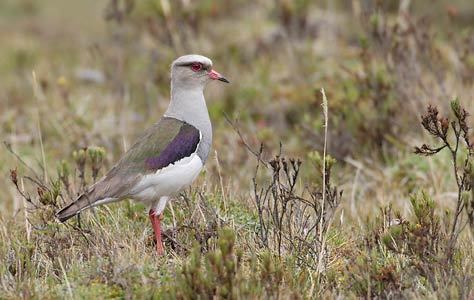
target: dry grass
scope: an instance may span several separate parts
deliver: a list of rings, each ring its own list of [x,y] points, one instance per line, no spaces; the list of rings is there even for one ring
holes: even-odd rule
[[[474,8],[469,0],[430,4],[403,0],[401,5],[375,1],[335,1],[328,5],[304,1],[230,1],[214,3],[206,1],[48,1],[8,0],[0,3],[0,135],[6,143],[0,154],[0,241],[0,298],[188,298],[192,296],[232,298],[325,298],[344,297],[414,298],[472,298],[474,269],[473,236],[466,212],[472,205],[472,180],[461,187],[453,176],[453,156],[446,150],[428,158],[415,155],[413,147],[425,143],[435,148],[444,145],[426,133],[420,119],[429,103],[439,110],[439,115],[455,120],[450,103],[456,96],[466,111],[474,115],[474,48],[472,20]],[[145,206],[128,202],[95,209],[64,225],[53,221],[53,213],[109,168],[144,129],[155,121],[166,108],[169,95],[168,68],[175,56],[191,52],[212,56],[216,68],[233,82],[228,86],[210,85],[206,93],[214,129],[214,153],[196,183],[168,206],[165,216],[167,256],[156,258]],[[326,89],[328,114],[322,113],[320,87]],[[471,161],[468,148],[459,152],[458,162]],[[290,156],[303,161],[295,175]],[[453,226],[456,212],[464,204],[459,225]],[[258,204],[256,196],[268,190],[267,198]],[[452,229],[461,230],[452,243]],[[466,118],[466,126],[473,127],[472,118]],[[466,139],[473,139],[472,129]]]

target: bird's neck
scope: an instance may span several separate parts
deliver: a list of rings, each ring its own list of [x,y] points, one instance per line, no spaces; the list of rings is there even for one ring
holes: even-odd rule
[[[165,114],[166,116],[176,118],[197,127],[201,125],[206,122],[210,122],[207,108],[202,88],[182,89],[175,89],[172,85],[171,90],[171,97],[169,106]]]

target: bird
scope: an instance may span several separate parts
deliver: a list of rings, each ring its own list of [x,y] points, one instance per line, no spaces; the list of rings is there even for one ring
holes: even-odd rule
[[[116,164],[98,181],[89,187],[71,203],[56,213],[56,217],[60,222],[64,222],[84,210],[101,205],[128,199],[144,203],[149,206],[149,216],[156,240],[156,251],[159,256],[164,255],[164,250],[161,233],[161,224],[162,214],[170,198],[176,195],[191,184],[201,171],[209,155],[212,144],[212,127],[204,95],[204,89],[209,82],[216,80],[229,83],[227,79],[212,68],[213,64],[210,58],[196,54],[189,54],[177,58],[171,65],[171,88],[169,105],[161,119],[146,130],[124,154]]]

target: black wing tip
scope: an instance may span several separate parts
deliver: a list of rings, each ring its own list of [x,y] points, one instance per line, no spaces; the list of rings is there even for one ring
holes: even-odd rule
[[[77,200],[64,207],[59,211],[55,214],[55,217],[62,223],[75,216],[81,210],[76,207],[77,205]],[[82,195],[78,198],[78,200],[80,199]]]
[[[67,207],[63,209],[54,215],[59,222],[63,223],[65,222],[76,215],[76,213],[67,213],[65,210],[69,207]]]

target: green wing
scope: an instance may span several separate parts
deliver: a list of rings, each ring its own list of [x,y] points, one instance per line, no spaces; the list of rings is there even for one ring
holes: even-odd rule
[[[89,198],[94,201],[106,198],[123,198],[128,196],[128,193],[143,175],[153,173],[162,168],[174,162],[190,155],[196,151],[200,140],[200,131],[193,126],[185,122],[173,118],[165,117],[146,131],[124,155],[116,165],[106,174],[104,178],[94,185],[89,192]]]

